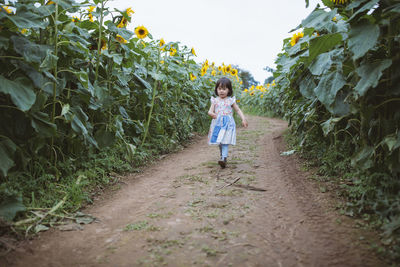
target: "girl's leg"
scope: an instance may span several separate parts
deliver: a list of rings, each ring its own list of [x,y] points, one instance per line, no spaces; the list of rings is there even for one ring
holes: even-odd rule
[[[221,153],[222,159],[226,158],[225,159],[229,156],[228,155],[229,144],[221,144]]]
[[[229,145],[227,144],[220,144],[221,154],[221,158],[218,162],[219,165],[223,168],[227,167],[226,166],[226,159],[228,155],[228,149]]]

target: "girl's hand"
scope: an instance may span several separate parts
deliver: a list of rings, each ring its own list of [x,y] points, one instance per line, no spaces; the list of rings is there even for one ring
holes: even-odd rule
[[[247,128],[248,127],[248,123],[246,119],[242,120],[242,126],[246,127]]]
[[[213,119],[217,119],[217,114],[213,113],[210,114],[210,115]]]

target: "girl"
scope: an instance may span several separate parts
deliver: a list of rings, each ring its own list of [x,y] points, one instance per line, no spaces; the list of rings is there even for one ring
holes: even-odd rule
[[[239,115],[242,121],[242,125],[247,128],[248,124],[247,121],[241,110],[236,103],[236,100],[234,96],[232,98],[233,91],[231,81],[227,78],[223,77],[217,81],[215,88],[215,93],[218,97],[211,97],[211,106],[207,114],[213,118],[211,124],[208,139],[208,145],[219,145],[221,158],[217,163],[223,168],[225,168],[229,145],[236,145],[236,127],[234,119],[232,115],[232,107]]]

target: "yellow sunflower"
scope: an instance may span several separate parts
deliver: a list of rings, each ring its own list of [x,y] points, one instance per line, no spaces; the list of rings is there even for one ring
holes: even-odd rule
[[[91,6],[86,10],[90,13],[92,13],[96,7],[97,6]]]
[[[219,65],[218,70],[222,72],[223,68],[224,67],[220,66]]]
[[[159,42],[159,46],[161,47],[165,45],[165,42],[163,38],[161,38]]]
[[[293,46],[299,41],[299,39],[303,37],[304,35],[304,33],[303,32],[299,32],[299,33],[292,34],[294,35],[292,36],[290,44]]]
[[[207,68],[203,67],[201,70],[201,76],[204,76],[206,73],[207,72]]]
[[[216,76],[216,70],[213,70],[211,73],[212,76]]]
[[[124,17],[123,16],[120,22],[117,26],[118,28],[122,28],[127,26],[128,22],[128,20]]]
[[[231,65],[225,67],[225,71],[226,73],[230,73],[231,71]]]
[[[332,2],[337,5],[338,4],[345,4],[350,1],[346,0],[329,0]]]
[[[174,56],[177,52],[177,50],[175,48],[171,47],[170,52],[170,56]]]
[[[124,44],[128,42],[128,41],[121,36],[122,35],[117,34],[116,36],[116,40],[120,43]]]
[[[47,5],[56,4],[52,1],[49,1],[45,4]]]
[[[237,69],[231,69],[231,72],[230,73],[234,76],[236,76],[238,73]]]
[[[191,73],[190,74],[190,78],[192,81],[196,79],[197,77]]]
[[[73,15],[72,22],[79,22],[80,20],[78,17],[74,16]]]
[[[135,13],[130,6],[126,11],[126,13],[129,17],[133,15]]]
[[[6,13],[11,14],[12,12],[12,10],[8,7],[10,6],[2,6],[1,5],[2,9],[4,9]]]
[[[20,31],[22,34],[26,34],[27,33],[27,29],[23,29]]]
[[[195,56],[197,56],[193,47],[191,50],[191,53]]]
[[[145,38],[148,34],[149,33],[147,29],[148,28],[146,28],[143,26],[139,26],[135,28],[135,33],[138,38],[141,39]]]
[[[94,22],[93,16],[92,13],[89,13],[88,15],[90,22]]]

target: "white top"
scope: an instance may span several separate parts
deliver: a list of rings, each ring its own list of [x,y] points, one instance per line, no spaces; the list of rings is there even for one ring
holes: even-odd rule
[[[233,111],[232,110],[232,106],[236,101],[236,100],[235,96],[231,97],[226,97],[223,99],[219,97],[211,97],[211,103],[214,104],[214,112],[218,115],[216,116],[223,115],[232,115]]]

